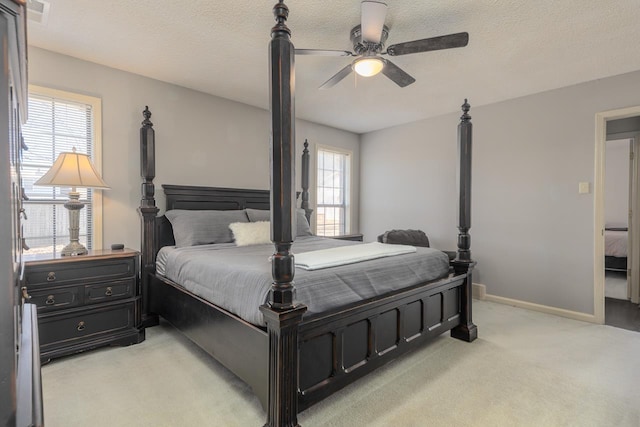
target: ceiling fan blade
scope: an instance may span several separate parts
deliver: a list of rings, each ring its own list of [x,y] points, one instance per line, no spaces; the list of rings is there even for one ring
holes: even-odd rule
[[[468,44],[469,36],[467,32],[453,34],[429,38],[396,44],[388,47],[386,53],[393,56],[410,54],[445,49],[463,47]]]
[[[362,40],[365,41],[375,43],[380,43],[387,11],[387,4],[381,1],[365,0],[361,4],[361,26]]]
[[[394,82],[401,87],[405,87],[415,82],[415,79],[389,60],[383,59],[385,64],[382,73]]]
[[[352,66],[350,63],[346,66],[328,80],[320,86],[320,89],[328,89],[334,86],[346,77],[352,72]]]
[[[348,51],[334,50],[309,49],[308,49],[295,49],[295,55],[307,55],[330,56],[351,56],[354,54]]]

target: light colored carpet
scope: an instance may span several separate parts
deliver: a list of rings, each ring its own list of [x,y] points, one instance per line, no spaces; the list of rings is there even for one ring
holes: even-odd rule
[[[627,295],[628,295],[627,291],[628,287],[626,273],[627,272],[605,271],[605,296],[611,298],[626,300],[628,300]]]
[[[302,426],[628,426],[638,427],[640,421],[640,333],[581,322],[489,302],[475,301],[474,320],[479,328],[479,339],[471,344],[456,340],[444,334],[431,343],[353,384],[299,415]],[[264,414],[257,400],[243,383],[197,348],[171,327],[164,324],[147,330],[147,340],[141,344],[123,348],[107,348],[57,360],[42,368],[46,427],[126,426],[260,426],[264,424]]]

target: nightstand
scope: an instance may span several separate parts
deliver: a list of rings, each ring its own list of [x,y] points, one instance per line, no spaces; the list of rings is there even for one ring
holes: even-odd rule
[[[140,329],[140,295],[138,275],[139,252],[127,249],[114,251],[108,250],[89,251],[87,255],[65,257],[48,255],[47,257],[25,255],[25,271],[23,284],[31,302],[37,305],[41,360],[47,361],[53,358],[75,353],[106,345],[128,345],[142,342],[145,336],[144,329]]]
[[[331,238],[342,240],[358,241],[362,242],[363,240],[363,235],[361,234],[347,234],[349,235],[332,236]]]

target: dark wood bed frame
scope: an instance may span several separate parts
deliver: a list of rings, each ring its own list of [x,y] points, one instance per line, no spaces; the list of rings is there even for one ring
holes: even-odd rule
[[[627,257],[605,256],[605,270],[613,271],[626,272],[628,264],[627,261]]]
[[[389,294],[342,307],[327,313],[305,316],[306,306],[295,299],[294,255],[289,251],[294,240],[296,199],[295,189],[294,96],[292,86],[294,49],[287,26],[288,9],[281,0],[273,7],[277,23],[271,31],[270,55],[271,115],[271,190],[256,190],[168,185],[162,185],[166,195],[166,209],[238,209],[251,208],[271,210],[271,235],[275,250],[272,260],[273,285],[266,303],[261,308],[267,327],[258,327],[221,308],[190,293],[179,285],[155,273],[155,261],[158,248],[174,243],[171,226],[155,205],[155,135],[148,108],[144,109],[141,133],[141,150],[142,198],[139,210],[142,219],[141,278],[143,299],[142,316],[145,327],[156,324],[161,316],[251,386],[267,411],[267,426],[297,426],[298,413],[361,377],[436,336],[450,330],[451,336],[470,342],[477,338],[477,329],[472,320],[472,270],[475,264],[470,254],[471,160],[472,126],[466,99],[458,129],[459,157],[459,229],[457,257],[451,262],[452,272],[447,278],[417,285]],[[302,159],[302,205],[309,217],[309,155],[306,144]]]

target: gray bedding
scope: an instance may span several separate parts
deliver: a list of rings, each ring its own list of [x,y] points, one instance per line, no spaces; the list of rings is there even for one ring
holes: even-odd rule
[[[612,229],[605,229],[605,256],[623,257],[627,257],[628,251],[628,230]]]
[[[177,248],[167,247],[161,249],[157,258],[157,272],[182,286],[191,292],[235,314],[253,324],[263,326],[264,322],[258,307],[265,303],[272,281],[270,256],[274,250],[273,244],[238,247],[230,243]],[[447,255],[436,249],[418,247],[416,253],[394,256],[312,271],[296,268],[294,281],[297,291],[297,300],[307,305],[309,314],[318,313],[420,283],[447,276],[449,264]],[[294,254],[333,247],[360,243],[312,236],[297,237],[292,250]]]

